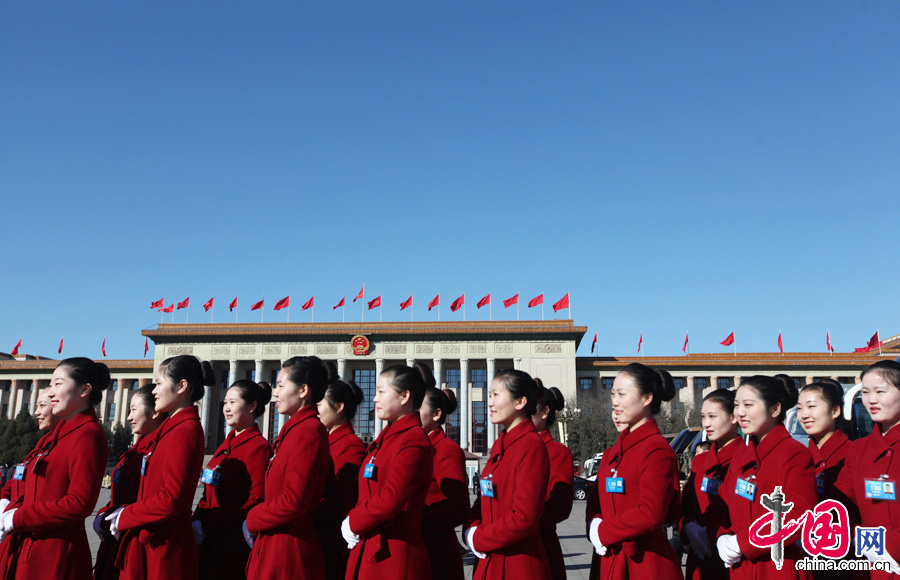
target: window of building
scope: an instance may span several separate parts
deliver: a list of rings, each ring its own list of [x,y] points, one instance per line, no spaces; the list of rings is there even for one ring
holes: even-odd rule
[[[802,388],[803,384],[799,378],[793,378],[793,380],[795,387],[798,391]]]
[[[708,386],[708,379],[706,378],[695,378],[694,381],[694,385],[695,389],[706,389]]]
[[[678,390],[684,388],[685,384],[685,379],[682,377],[673,377],[673,381],[675,389]]]
[[[361,435],[374,435],[375,417],[375,411],[373,402],[377,377],[374,369],[358,369],[354,371],[354,380],[363,392],[363,401],[358,407],[356,416],[354,420],[354,426],[357,433]]]
[[[445,381],[447,385],[447,388],[456,389],[460,388],[460,379],[461,373],[460,369],[447,369],[445,372]]]
[[[9,416],[8,415],[9,405],[10,404],[6,403],[2,405],[2,411],[0,411],[0,416],[5,417]]]
[[[251,381],[256,382],[254,377],[255,373],[255,369],[247,369],[245,375],[246,380],[250,380]]]
[[[478,389],[483,389],[487,388],[487,369],[474,369],[471,371],[472,381],[472,387]]]
[[[593,382],[592,378],[587,378],[581,377],[583,378],[579,378],[579,383],[580,389],[585,390],[589,390],[593,388]]]
[[[602,379],[603,389],[607,390],[611,390],[613,387],[615,378],[609,378],[605,377]]]
[[[445,424],[446,435],[458,444],[460,443],[460,411],[458,407],[454,412],[449,415]]]
[[[220,388],[225,389],[227,389],[229,385],[228,384],[228,378],[229,374],[228,370],[223,370],[221,376],[220,384]]]
[[[717,378],[717,389],[730,389],[732,385],[732,378]]]
[[[4,392],[8,392],[10,390],[11,386],[11,381],[2,381],[2,385],[3,385],[2,389]],[[4,412],[3,416],[6,416]]]
[[[107,418],[111,423],[112,425],[112,421],[116,418],[116,403],[114,402],[109,405],[109,410]]]
[[[487,443],[487,403],[484,401],[472,401],[472,449],[474,454],[484,454],[488,452]]]

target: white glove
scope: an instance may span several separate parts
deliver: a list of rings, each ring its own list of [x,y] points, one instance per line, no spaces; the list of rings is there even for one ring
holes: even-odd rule
[[[120,539],[121,532],[118,526],[121,513],[125,507],[120,507],[108,515],[104,519],[110,522],[110,533],[116,540]]]
[[[602,521],[602,518],[594,518],[590,525],[588,536],[589,541],[591,542],[597,555],[601,556],[605,556],[607,552],[607,548],[600,541],[598,532],[599,526]]]
[[[196,545],[200,545],[204,542],[205,536],[203,530],[202,523],[199,519],[192,522],[192,529]]]
[[[880,556],[875,555],[872,551],[866,551],[864,554],[867,559],[872,562],[883,561],[888,562],[889,569],[888,571],[892,574],[900,574],[900,564],[894,560],[886,550],[884,550],[884,554]]]
[[[95,518],[93,522],[93,529],[100,539],[103,540],[103,533],[101,527],[103,516],[105,514],[98,514]]]
[[[7,507],[10,503],[10,500],[3,498],[5,499],[0,499],[0,513],[5,512]]]
[[[341,528],[342,535],[347,544],[349,550],[352,550],[361,540],[360,536],[352,532],[349,522],[349,516],[342,521]]]
[[[724,562],[726,567],[729,568],[741,560],[742,556],[736,536],[732,534],[728,534],[719,537],[717,541],[717,547],[720,559]]]
[[[474,534],[477,526],[467,529],[465,536],[467,545],[469,549],[477,558],[482,559],[486,559],[486,553],[476,551],[474,547]]]
[[[4,534],[8,534],[13,531],[13,518],[14,514],[17,509],[13,509],[8,511],[4,512],[0,518],[2,518],[2,530]]]
[[[688,522],[684,528],[684,532],[694,552],[702,559],[706,559],[712,555],[706,530],[707,529],[694,522]]]
[[[249,532],[247,525],[246,520],[242,523],[242,531],[245,541],[251,549],[255,542],[255,535]]]

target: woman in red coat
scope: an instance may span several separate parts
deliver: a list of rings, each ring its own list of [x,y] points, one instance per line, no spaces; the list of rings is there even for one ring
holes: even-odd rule
[[[254,580],[275,579],[321,579],[325,572],[321,543],[313,525],[313,514],[323,497],[326,481],[331,469],[327,431],[317,417],[317,404],[325,394],[328,384],[334,380],[336,372],[333,365],[324,363],[315,356],[291,358],[285,362],[279,374],[274,396],[279,413],[291,417],[281,428],[266,475],[264,501],[251,509],[244,524],[245,537],[252,546],[246,576]]]
[[[12,534],[6,560],[0,563],[0,577],[7,579],[53,578],[62,580],[91,578],[91,555],[83,522],[96,505],[108,456],[107,440],[93,410],[94,405],[99,404],[110,379],[107,367],[86,358],[70,358],[60,362],[53,373],[48,391],[53,413],[62,417],[50,437],[44,440],[37,454],[21,471],[24,479],[24,491],[21,507],[7,510],[2,516],[1,536]]]
[[[155,412],[155,399],[152,392],[154,385],[145,385],[136,391],[130,400],[130,412],[127,418],[131,426],[132,433],[137,437],[136,443],[121,455],[113,471],[111,487],[111,496],[107,505],[99,510],[93,525],[95,532],[100,536],[101,542],[97,555],[94,574],[94,580],[114,580],[119,578],[119,570],[114,566],[120,543],[109,532],[108,522],[103,520],[110,511],[137,500],[140,482],[140,469],[143,457],[150,449],[151,434],[161,425],[166,415]]]
[[[246,578],[245,571],[250,551],[243,537],[242,524],[249,510],[263,500],[265,475],[271,453],[269,444],[259,431],[256,421],[263,414],[271,396],[271,391],[250,380],[238,380],[230,387],[225,396],[223,410],[226,424],[232,428],[205,468],[201,480],[204,484],[204,493],[194,513],[192,526],[197,544],[200,579],[242,580]]]
[[[557,524],[567,519],[570,515],[574,499],[573,464],[572,453],[566,445],[553,440],[550,430],[556,422],[556,413],[564,408],[565,400],[557,387],[545,388],[540,379],[535,378],[540,393],[536,413],[531,417],[536,430],[546,445],[550,466],[546,501],[540,523],[541,536],[554,580],[565,580],[566,576],[565,562],[556,529]]]
[[[345,576],[349,550],[341,532],[341,523],[358,500],[358,473],[366,453],[366,447],[354,432],[352,422],[358,406],[363,401],[363,392],[354,382],[336,381],[329,385],[324,397],[317,405],[319,418],[328,431],[329,447],[333,469],[333,477],[329,477],[323,499],[314,515],[314,521],[321,540],[325,557],[326,580],[342,580]]]
[[[457,407],[456,397],[450,389],[440,390],[435,387],[435,382],[430,368],[418,361],[415,365],[426,378],[427,391],[419,412],[424,431],[428,436],[434,449],[433,474],[426,498],[422,518],[422,531],[431,566],[433,580],[462,580],[464,576],[462,554],[455,531],[456,527],[462,524],[469,509],[469,493],[465,467],[465,456],[460,446],[445,435],[442,426],[447,418]]]
[[[612,417],[619,435],[614,446],[605,451],[597,472],[597,480],[586,509],[590,540],[595,550],[590,578],[653,578],[657,580],[682,579],[681,568],[663,530],[664,522],[673,520],[680,509],[677,460],[671,448],[661,435],[653,416],[660,411],[662,402],[674,398],[675,390],[672,378],[667,371],[656,371],[638,363],[627,365],[615,379],[612,391]]]
[[[191,527],[191,508],[202,466],[204,450],[204,436],[195,402],[202,398],[205,385],[215,384],[211,365],[188,354],[163,360],[155,374],[155,411],[169,414],[150,438],[149,450],[142,459],[140,484],[137,501],[112,511],[104,519],[110,522],[110,532],[115,536],[123,534],[115,565],[122,570],[120,578],[139,580],[196,580],[198,573],[197,552]]]
[[[342,534],[351,549],[346,576],[347,580],[402,578],[409,580],[427,580],[431,578],[430,564],[422,536],[422,510],[432,475],[433,449],[421,426],[418,410],[424,398],[426,387],[423,376],[418,370],[402,365],[388,367],[378,378],[374,403],[379,418],[389,423],[369,447],[359,477],[359,499],[342,524]]]
[[[772,560],[770,547],[759,548],[750,543],[749,528],[754,521],[769,512],[761,503],[762,494],[771,495],[778,486],[784,495],[784,502],[793,504],[792,514],[802,514],[816,506],[815,476],[810,451],[792,438],[782,423],[787,409],[797,403],[797,392],[791,380],[785,376],[771,377],[757,375],[743,380],[736,393],[735,412],[742,430],[750,438],[747,447],[734,456],[724,481],[717,491],[727,507],[729,523],[711,513],[708,522],[710,536],[717,538],[716,548],[722,561],[731,568],[731,579],[756,578],[811,578],[809,572],[796,570],[795,561],[805,555],[797,545],[802,528],[784,540],[784,559],[780,567]]]
[[[527,374],[516,369],[499,372],[491,383],[489,407],[491,423],[503,426],[504,430],[491,448],[491,455],[481,475],[479,496],[470,512],[464,527],[464,538],[469,548],[478,558],[473,578],[498,580],[523,578],[549,580],[551,572],[539,530],[539,524],[547,496],[547,488],[550,470],[547,448],[535,430],[531,417],[535,414],[539,395],[537,383]]]
[[[887,570],[895,574],[900,572],[900,504],[897,500],[896,482],[900,481],[900,462],[894,459],[900,455],[900,370],[900,364],[893,361],[879,361],[866,369],[862,375],[862,400],[875,425],[872,434],[853,442],[843,468],[836,483],[836,490],[843,494],[858,507],[862,526],[870,528],[884,527],[883,544],[884,552],[880,556],[872,550],[863,551],[864,556],[881,566],[881,570],[871,572],[871,578],[893,578]]]
[[[850,449],[850,440],[837,426],[843,410],[843,389],[839,383],[830,379],[825,379],[805,386],[800,390],[797,418],[809,436],[808,446],[814,461],[816,480],[816,488],[819,500],[830,499],[842,500],[846,498],[841,494],[836,494],[834,486],[839,474],[842,470]]]
[[[679,523],[682,543],[688,548],[686,576],[689,580],[723,580],[729,578],[729,572],[719,557],[714,545],[714,538],[710,538],[707,516],[711,504],[722,504],[718,494],[718,488],[724,480],[733,457],[745,447],[743,440],[738,435],[737,418],[734,414],[734,391],[720,389],[711,392],[704,398],[701,408],[701,423],[711,447],[708,452],[695,456],[692,462],[690,475],[684,487],[682,505],[683,516]],[[719,509],[727,517],[726,509]]]

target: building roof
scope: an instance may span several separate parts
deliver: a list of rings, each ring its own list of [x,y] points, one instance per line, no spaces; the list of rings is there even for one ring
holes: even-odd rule
[[[9,372],[54,370],[60,361],[56,359],[41,358],[37,360],[0,360],[0,373]],[[146,371],[152,374],[154,363],[152,359],[103,359],[95,361],[106,364],[112,375],[122,371]]]
[[[619,370],[628,364],[637,362],[655,368],[664,368],[668,370],[715,369],[744,371],[778,369],[788,370],[793,367],[807,369],[839,369],[856,368],[860,370],[880,360],[893,360],[900,353],[884,351],[881,355],[876,351],[869,353],[825,353],[815,352],[782,354],[778,352],[764,353],[695,353],[685,356],[651,357],[579,357],[576,362],[577,370]]]

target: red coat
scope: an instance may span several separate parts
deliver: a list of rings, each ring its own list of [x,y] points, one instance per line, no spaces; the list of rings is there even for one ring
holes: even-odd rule
[[[203,495],[194,513],[193,520],[202,522],[204,541],[198,548],[198,562],[201,579],[243,579],[250,551],[242,533],[242,525],[250,509],[262,500],[264,495],[265,475],[271,453],[270,446],[255,423],[238,434],[232,429],[207,465],[207,469],[215,470],[219,477],[217,485],[205,484]]]
[[[717,538],[724,534],[736,534],[743,558],[731,568],[731,579],[770,578],[812,578],[809,572],[795,570],[795,560],[805,556],[796,544],[803,527],[784,541],[784,562],[780,572],[771,558],[771,549],[754,547],[749,540],[749,528],[756,519],[769,512],[760,502],[762,494],[771,494],[776,486],[781,486],[786,502],[793,503],[793,509],[787,516],[792,519],[815,507],[817,500],[812,459],[808,449],[793,439],[783,425],[778,425],[759,442],[753,437],[745,448],[733,458],[725,479],[719,488],[719,496],[727,507],[730,524],[717,515],[717,509],[708,510],[708,533]],[[754,502],[736,494],[735,490],[738,478],[750,481],[756,485]]]
[[[612,578],[652,578],[656,580],[683,579],[680,564],[663,530],[663,525],[680,504],[678,489],[678,469],[676,455],[660,433],[655,420],[651,419],[634,430],[620,433],[615,444],[605,451],[597,472],[595,488],[586,507],[587,523],[596,517],[603,518],[598,530],[601,543],[607,547],[607,555],[603,557],[593,556],[591,578]],[[623,480],[624,493],[610,493],[606,491],[606,479],[614,472]]]
[[[720,450],[717,442],[713,442],[709,451],[695,457],[692,462],[691,472],[683,490],[682,507],[683,516],[679,523],[682,543],[688,551],[686,578],[693,580],[719,579],[724,580],[729,577],[729,571],[718,556],[715,537],[710,535],[711,530],[707,525],[706,514],[711,503],[721,503],[720,512],[724,514],[727,510],[716,492],[708,492],[702,490],[704,478],[720,482],[724,480],[733,457],[746,447],[742,438],[736,436],[730,443]],[[712,554],[710,558],[702,559],[689,548],[689,541],[683,529],[689,523],[696,523],[702,527],[707,526],[709,544]]]
[[[851,448],[851,443],[847,436],[841,431],[837,430],[830,436],[821,449],[816,445],[814,441],[810,438],[808,447],[812,456],[817,480],[817,492],[819,501],[827,498],[838,499],[846,499],[842,494],[836,494],[835,485],[839,475],[842,471],[846,460]],[[824,488],[823,492],[818,493],[820,479]]]
[[[556,525],[569,517],[573,505],[574,495],[573,459],[571,451],[563,444],[553,440],[549,430],[544,430],[539,433],[547,448],[550,467],[546,502],[540,522],[540,533],[550,565],[552,574],[554,580],[566,580],[566,572],[564,559],[560,543],[556,531]]]
[[[151,450],[152,434],[140,438],[137,443],[121,455],[113,471],[110,500],[106,506],[97,511],[99,516],[128,504],[133,503],[137,500],[141,478],[140,472],[143,456]],[[120,571],[115,566],[115,560],[121,543],[109,534],[109,523],[101,519],[104,534],[97,555],[94,576],[95,580],[117,579]]]
[[[889,481],[900,482],[900,461],[893,461],[900,453],[900,428],[895,427],[889,430],[886,435],[882,435],[880,426],[876,425],[871,435],[852,442],[843,467],[835,484],[837,492],[844,495],[857,506],[862,526],[869,527],[885,526],[884,548],[896,561],[900,561],[900,502],[867,498],[865,492],[865,479],[878,479],[882,475],[887,475]],[[896,578],[886,572],[872,571],[871,578]],[[851,556],[855,549],[851,546]]]
[[[191,527],[191,509],[202,466],[204,451],[204,436],[196,406],[190,406],[165,419],[157,430],[152,433],[149,451],[136,502],[126,506],[119,517],[119,528],[124,531],[116,563],[122,571],[120,578],[126,579],[195,580],[198,574],[196,545]]]
[[[254,580],[269,579],[321,579],[325,572],[321,543],[313,524],[313,513],[323,497],[327,477],[331,470],[327,431],[318,418],[315,405],[301,408],[281,428],[265,478],[265,500],[250,510],[246,522],[250,533],[258,534],[247,565],[247,577]]]
[[[326,580],[342,580],[345,576],[349,551],[340,529],[342,521],[357,502],[359,468],[366,454],[365,446],[354,432],[351,423],[345,423],[328,433],[329,447],[333,468],[333,477],[328,478],[324,497],[314,515],[314,520],[322,545],[325,558]]]
[[[464,576],[461,552],[455,531],[456,527],[462,524],[469,509],[469,495],[465,464],[464,452],[458,444],[446,436],[442,428],[438,427],[427,435],[434,449],[433,475],[426,497],[422,517],[422,531],[431,566],[433,580],[450,579],[462,580]]]
[[[91,514],[97,501],[108,456],[107,440],[92,408],[58,424],[49,439],[43,439],[44,443],[26,468],[22,505],[15,513],[13,519],[14,530],[7,560],[3,562],[0,577],[25,579],[38,578],[71,579],[91,579],[91,555],[85,530],[85,518]]]
[[[547,487],[550,470],[547,450],[529,417],[507,432],[501,433],[491,449],[491,455],[481,475],[482,479],[490,479],[493,484],[493,499],[480,494],[469,513],[463,534],[471,527],[477,526],[473,539],[474,550],[486,553],[488,558],[477,561],[473,579],[551,579],[551,571],[539,532],[539,524],[547,496]]]
[[[22,501],[25,488],[24,485],[24,479],[18,481],[11,476],[4,486],[0,490],[0,499],[8,499],[10,503],[5,511],[18,507]],[[27,464],[33,459],[52,436],[55,430],[53,429],[43,435],[32,450],[27,454],[22,463]],[[16,469],[14,465],[11,469]]]
[[[347,580],[363,579],[403,578],[407,580],[427,580],[431,578],[430,564],[422,536],[422,511],[433,472],[433,449],[421,426],[418,412],[413,412],[402,417],[382,430],[375,442],[370,445],[363,466],[374,462],[374,472],[371,478],[365,478],[365,466],[360,470],[358,503],[349,513],[350,529],[362,538],[350,554],[346,576]]]

